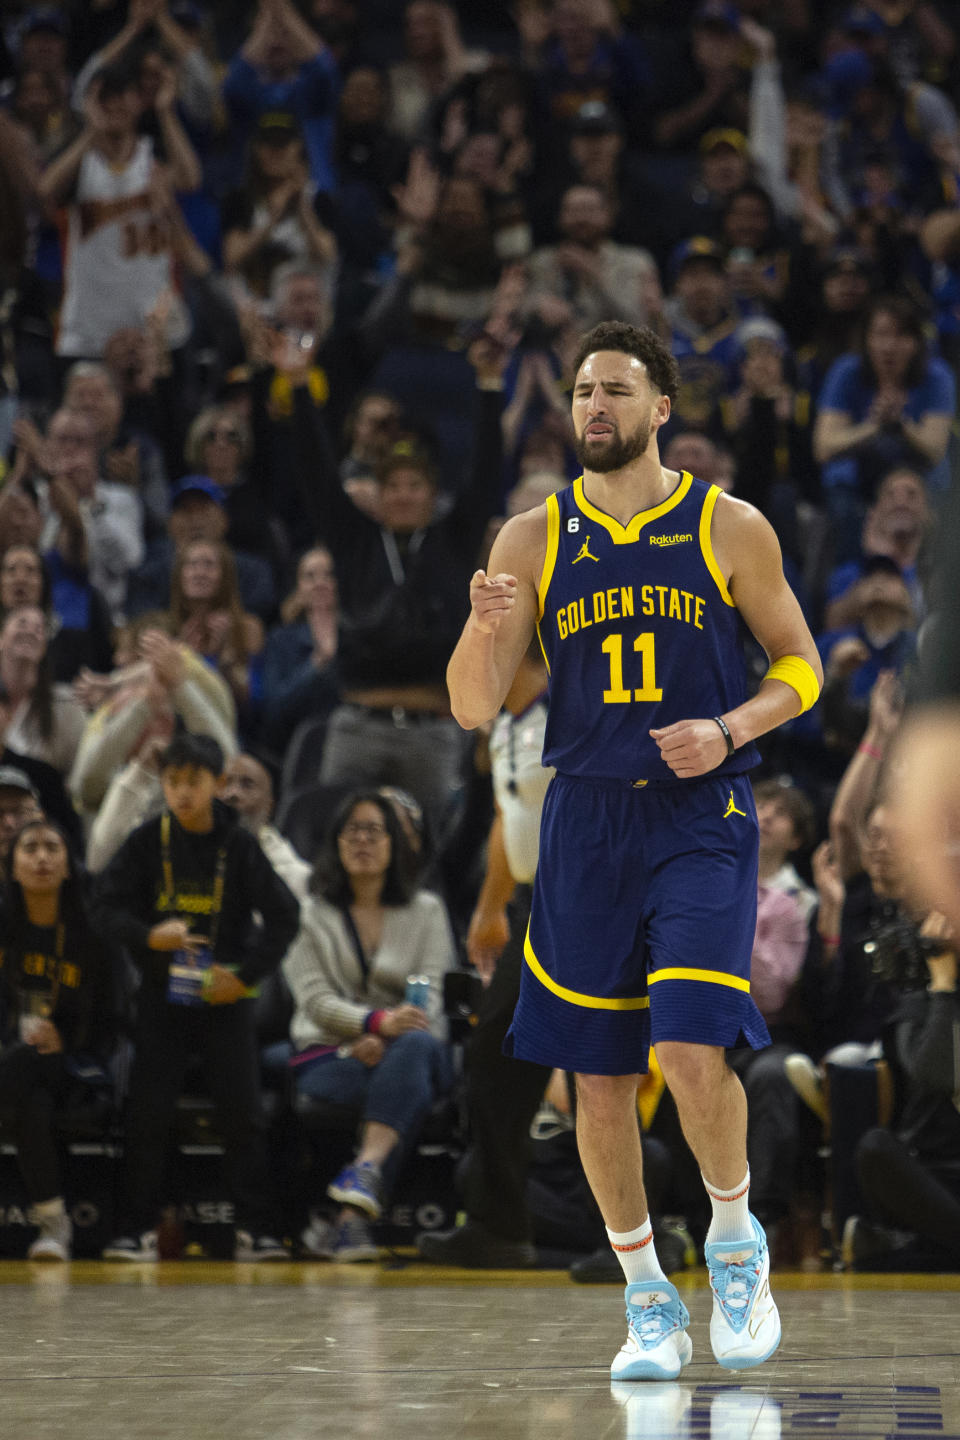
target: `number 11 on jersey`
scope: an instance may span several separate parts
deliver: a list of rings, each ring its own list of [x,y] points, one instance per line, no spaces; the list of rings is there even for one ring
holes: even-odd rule
[[[663,692],[656,685],[654,643],[655,638],[653,632],[644,632],[637,636],[633,644],[633,650],[642,656],[641,687],[632,691],[624,687],[623,660],[623,636],[619,633],[613,633],[607,636],[600,648],[609,656],[610,672],[610,688],[603,692],[604,704],[620,704],[629,703],[633,700],[639,702],[654,702],[662,700]]]

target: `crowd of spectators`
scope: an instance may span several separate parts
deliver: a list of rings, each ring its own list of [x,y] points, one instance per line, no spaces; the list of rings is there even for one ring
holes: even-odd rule
[[[757,797],[763,842],[755,991],[777,1044],[736,1062],[755,1101],[750,1158],[762,1217],[773,1227],[790,1212],[805,1137],[795,1089],[822,1112],[824,1063],[877,1060],[899,1001],[873,978],[860,943],[875,918],[902,898],[880,780],[924,627],[937,618],[931,559],[941,509],[957,478],[956,389],[960,350],[960,24],[937,0],[676,0],[520,0],[516,3],[360,0],[11,0],[0,33],[0,854],[3,940],[0,1101],[13,1097],[43,1255],[69,1250],[55,1162],[37,1141],[79,1047],[107,1063],[107,1011],[92,1025],[89,997],[103,980],[88,915],[141,972],[131,1146],[128,1253],[142,1254],[176,1075],[156,1099],[164,997],[151,932],[167,924],[128,888],[132,852],[172,812],[170,772],[211,773],[286,892],[304,903],[302,929],[289,957],[291,1087],[354,1104],[365,1117],[357,1159],[338,1181],[323,1251],[357,1259],[374,1252],[369,1230],[426,1106],[451,1083],[439,1025],[406,1013],[401,970],[439,976],[464,949],[481,886],[492,808],[486,740],[464,737],[450,715],[443,670],[467,611],[469,579],[501,523],[574,479],[569,366],[581,332],[603,319],[649,325],[671,343],[681,390],[660,444],[664,459],[752,502],[770,519],[825,663],[821,704],[767,741]],[[280,1254],[264,1189],[255,1076],[232,1086],[219,1076],[247,1256]],[[260,949],[246,980],[278,970],[289,913],[277,892],[272,928],[245,895]],[[176,829],[193,886],[216,886],[218,836],[235,834],[218,801],[201,863]],[[235,1078],[248,1031],[193,1025],[192,1044],[226,1046]],[[247,1005],[246,985],[216,982],[223,1007]]]

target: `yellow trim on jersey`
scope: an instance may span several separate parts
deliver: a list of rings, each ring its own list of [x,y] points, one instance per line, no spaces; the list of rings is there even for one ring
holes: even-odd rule
[[[712,486],[705,497],[701,513],[699,532],[700,545],[704,560],[710,573],[716,584],[722,598],[727,605],[733,607],[735,603],[730,594],[724,577],[717,563],[711,541],[711,525],[714,508],[722,492],[719,486]]]
[[[558,553],[560,530],[560,513],[557,495],[552,493],[546,498],[547,530],[547,546],[538,589],[539,611],[538,620],[544,616],[546,598],[555,568]]]
[[[597,997],[574,991],[561,986],[549,976],[535,956],[530,940],[528,927],[524,943],[524,953],[527,964],[538,980],[555,995],[567,1002],[583,1008],[602,1010],[624,1011],[649,1008],[649,999],[647,995],[636,997]]]
[[[771,665],[763,678],[778,680],[786,684],[796,692],[801,702],[801,714],[810,709],[816,702],[820,693],[820,686],[815,673],[810,665],[803,657],[788,655],[780,658]]]
[[[750,981],[737,976],[703,969],[677,967],[658,970],[648,976],[648,985],[664,980],[690,980],[721,985],[748,993],[750,992]]]
[[[573,487],[575,503],[584,515],[604,527],[610,535],[614,544],[626,544],[636,542],[644,526],[660,518],[681,503],[690,489],[693,478],[689,472],[683,471],[678,485],[668,498],[655,507],[637,513],[625,527],[612,517],[595,507],[585,496],[583,486],[583,475],[576,480]]]

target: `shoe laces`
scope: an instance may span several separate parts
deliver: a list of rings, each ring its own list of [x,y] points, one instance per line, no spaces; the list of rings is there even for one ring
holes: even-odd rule
[[[711,1280],[715,1294],[729,1321],[736,1330],[744,1325],[749,1306],[760,1275],[760,1265],[733,1261],[718,1266],[711,1274]]]
[[[675,1326],[675,1318],[669,1311],[665,1303],[658,1301],[642,1306],[639,1318],[635,1312],[628,1311],[628,1319],[645,1349],[655,1348]]]

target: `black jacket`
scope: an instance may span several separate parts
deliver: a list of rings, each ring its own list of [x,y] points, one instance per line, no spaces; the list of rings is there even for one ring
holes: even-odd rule
[[[0,1042],[4,1047],[17,1042],[19,1016],[29,1009],[24,1003],[32,990],[54,999],[49,1017],[60,1033],[66,1054],[79,1053],[105,1061],[111,1054],[116,1039],[119,1018],[122,960],[114,947],[99,940],[90,926],[65,924],[62,953],[58,955],[56,927],[40,927],[23,920],[17,921],[0,909]]]
[[[94,922],[106,936],[127,947],[142,973],[144,985],[158,992],[166,988],[170,952],[151,950],[146,941],[152,926],[173,918],[189,919],[192,931],[209,935],[211,920],[203,905],[212,896],[219,850],[224,846],[226,858],[222,906],[217,927],[214,956],[217,963],[233,967],[245,985],[254,985],[278,966],[299,929],[299,902],[271,866],[255,837],[240,826],[233,810],[216,800],[213,831],[203,834],[189,833],[170,817],[170,856],[176,895],[184,904],[163,910],[158,905],[164,890],[160,815],[135,829],[97,880],[94,898]]]

